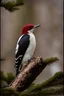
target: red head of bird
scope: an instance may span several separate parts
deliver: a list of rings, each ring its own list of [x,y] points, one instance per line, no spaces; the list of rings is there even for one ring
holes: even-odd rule
[[[28,24],[24,26],[22,30],[22,34],[28,34],[30,30],[32,33],[35,29],[36,28],[40,26],[40,24],[36,25],[32,24]]]

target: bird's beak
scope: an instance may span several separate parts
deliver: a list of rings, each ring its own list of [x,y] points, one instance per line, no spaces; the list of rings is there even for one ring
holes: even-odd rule
[[[40,24],[36,24],[38,25],[34,25],[34,28],[36,28],[40,26]]]

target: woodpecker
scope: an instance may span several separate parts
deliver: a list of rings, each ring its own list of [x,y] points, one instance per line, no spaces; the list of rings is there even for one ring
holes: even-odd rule
[[[40,24],[36,25],[32,24],[27,24],[27,25],[23,27],[22,32],[22,34],[19,38],[17,42],[16,48],[15,51],[15,66],[14,64],[16,71],[16,77],[20,71],[20,69],[22,69],[26,64],[27,66],[28,59],[29,61],[32,57],[34,53],[36,46],[36,39],[33,33],[36,28],[40,26]]]

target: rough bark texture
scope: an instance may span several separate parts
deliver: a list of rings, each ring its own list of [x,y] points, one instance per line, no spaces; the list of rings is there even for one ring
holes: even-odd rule
[[[37,58],[31,61],[30,64],[28,64],[26,68],[22,71],[20,73],[16,78],[15,80],[10,87],[11,88],[19,91],[20,89],[22,91],[28,87],[35,79],[41,72],[46,65],[45,66],[41,65],[43,64],[43,62],[42,58],[38,57]]]
[[[33,59],[27,66],[23,71],[21,71],[14,81],[10,86],[10,88],[11,88],[18,91],[21,91],[25,90],[28,86],[29,88],[29,86],[36,78],[42,71],[46,66],[47,65],[49,64],[47,63],[51,63],[57,60],[57,58],[50,58],[50,61],[49,59],[42,61],[44,60],[40,57],[36,57],[38,58]]]

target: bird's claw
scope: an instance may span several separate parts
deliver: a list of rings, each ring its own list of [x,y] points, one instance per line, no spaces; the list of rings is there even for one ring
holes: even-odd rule
[[[28,60],[28,64],[29,63],[36,58],[34,57],[32,57],[32,58]]]

